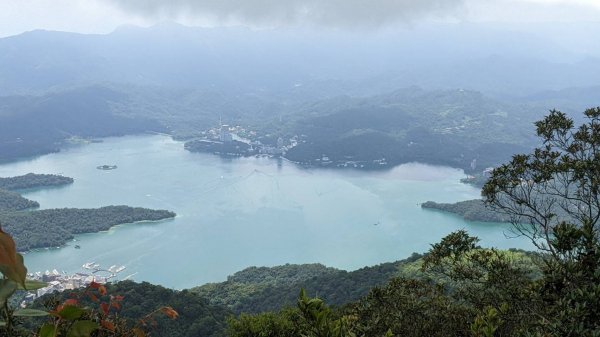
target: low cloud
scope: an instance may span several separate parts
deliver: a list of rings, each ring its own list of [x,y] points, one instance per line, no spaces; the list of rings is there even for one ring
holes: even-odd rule
[[[354,27],[377,26],[401,22],[411,22],[427,17],[447,17],[456,15],[462,8],[464,0],[168,0],[103,0],[115,4],[128,13],[140,15],[150,18],[173,19],[185,18],[190,19],[210,20],[222,24],[244,24],[258,26],[283,26],[301,24],[312,24],[336,27]]]

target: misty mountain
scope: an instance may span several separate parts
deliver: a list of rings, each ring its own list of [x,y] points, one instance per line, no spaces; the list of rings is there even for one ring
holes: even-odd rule
[[[375,160],[384,157],[392,164],[414,161],[468,168],[472,159],[477,159],[480,166],[494,164],[533,145],[533,123],[551,108],[558,108],[570,112],[580,112],[581,96],[593,103],[595,92],[592,88],[570,89],[555,97],[542,92],[522,99],[516,103],[490,97],[479,92],[461,89],[445,90],[425,90],[414,86],[381,94],[363,97],[344,95],[321,99],[309,100],[308,95],[303,100],[264,93],[232,93],[224,91],[152,86],[117,85],[101,86],[97,85],[52,92],[41,95],[17,95],[0,97],[0,159],[5,160],[57,151],[71,138],[93,138],[141,133],[146,131],[165,132],[177,139],[186,140],[201,136],[203,131],[218,125],[219,120],[231,125],[241,125],[257,132],[262,142],[275,143],[278,137],[288,138],[303,135],[303,142],[287,154],[290,159],[300,162],[311,162],[325,154],[337,159]]]
[[[408,27],[404,30],[363,32],[315,31],[294,29],[254,30],[243,28],[193,28],[167,23],[148,28],[125,26],[107,35],[91,35],[46,31],[34,31],[11,37],[0,39],[0,91],[5,94],[43,92],[49,89],[106,83],[136,85],[148,85],[273,95],[296,100],[326,98],[342,94],[359,95],[373,95],[412,85],[418,85],[427,89],[465,88],[496,95],[526,95],[540,91],[598,85],[600,76],[600,50],[577,36],[558,40],[550,35],[543,35],[537,27],[516,28],[479,24],[442,24],[423,27]],[[564,31],[578,31],[579,26],[562,24]],[[587,25],[586,30],[600,32],[600,25]]]
[[[335,163],[360,161],[365,167],[372,166],[372,162],[384,158],[388,164],[393,165],[415,161],[470,169],[471,163],[476,158],[475,166],[479,169],[494,165],[509,158],[512,154],[524,151],[535,144],[533,123],[541,118],[546,111],[539,106],[512,104],[496,100],[474,91],[461,90],[441,90],[429,91],[412,87],[386,94],[365,98],[341,98],[323,101],[303,107],[292,127],[295,134],[303,135],[305,141],[289,151],[286,158],[299,162],[317,165],[323,156]]]
[[[147,118],[138,117],[132,118],[119,116],[114,113],[110,106],[115,102],[126,100],[124,95],[109,89],[97,87],[91,87],[40,96],[18,96],[0,97],[0,161],[12,160],[18,157],[30,156],[58,151],[66,139],[74,137],[90,138],[114,136],[139,133],[147,131],[160,131],[165,130],[160,124]]]

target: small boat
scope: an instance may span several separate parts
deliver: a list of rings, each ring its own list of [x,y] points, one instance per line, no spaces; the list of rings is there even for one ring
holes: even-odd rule
[[[74,248],[76,249],[80,249],[81,248],[80,245],[75,245]]]

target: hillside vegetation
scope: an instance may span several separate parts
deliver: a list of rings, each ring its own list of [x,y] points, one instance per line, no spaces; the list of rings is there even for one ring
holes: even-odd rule
[[[7,211],[18,211],[33,208],[39,207],[39,203],[35,201],[30,200],[23,197],[19,194],[15,192],[0,189],[0,212]]]
[[[67,185],[73,183],[75,179],[59,175],[49,174],[39,174],[29,173],[21,176],[9,177],[0,178],[0,189],[11,190],[18,190],[40,188],[44,188]]]
[[[40,210],[27,212],[6,212],[0,213],[0,221],[5,231],[13,236],[19,251],[24,251],[36,248],[55,247],[63,245],[74,238],[74,234],[91,233],[107,230],[116,225],[141,221],[153,221],[166,219],[174,217],[175,213],[164,210],[153,210],[144,208],[124,206],[108,206],[95,209],[76,209],[72,208]]]

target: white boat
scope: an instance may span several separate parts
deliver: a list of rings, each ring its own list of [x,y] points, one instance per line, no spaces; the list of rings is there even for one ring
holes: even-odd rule
[[[81,266],[83,267],[81,268],[88,269],[92,269],[95,263],[96,262],[87,262]]]

